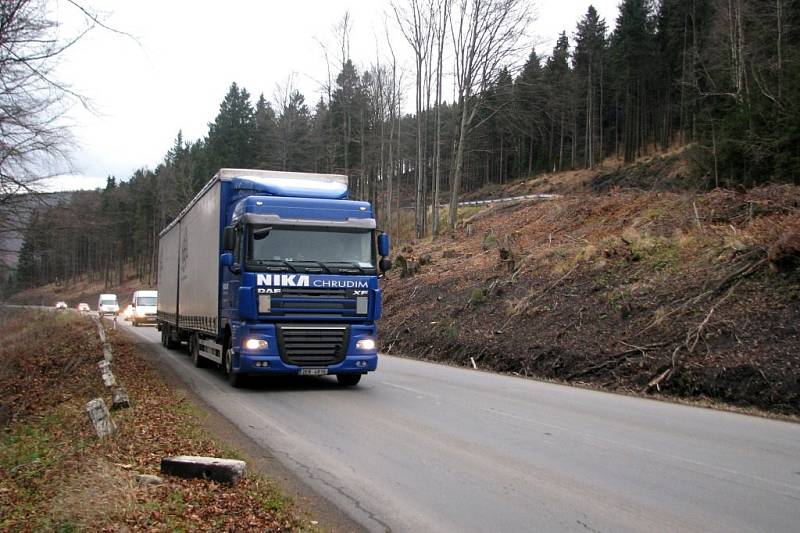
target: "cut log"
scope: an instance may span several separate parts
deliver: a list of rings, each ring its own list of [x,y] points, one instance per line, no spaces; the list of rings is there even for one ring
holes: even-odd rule
[[[104,359],[109,362],[113,360],[112,352],[110,346],[106,343],[104,343],[102,348],[103,354]]]
[[[115,431],[116,427],[112,420],[107,406],[102,398],[97,398],[90,401],[86,404],[85,409],[92,423],[99,438],[103,438],[109,435]]]
[[[122,387],[118,387],[114,389],[112,397],[112,410],[116,410],[125,408],[129,408],[131,405],[129,397],[126,391]]]
[[[199,478],[212,480],[217,482],[234,484],[244,475],[246,466],[244,461],[211,457],[193,456],[174,456],[162,458],[161,463],[161,474],[172,475],[184,478]]]

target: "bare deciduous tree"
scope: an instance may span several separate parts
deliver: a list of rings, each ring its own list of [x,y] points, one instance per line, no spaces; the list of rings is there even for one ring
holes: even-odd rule
[[[94,14],[76,2],[69,0],[68,4],[81,12],[83,24],[74,34],[66,37],[60,32],[58,22],[52,19],[47,0],[3,0],[0,4],[0,240],[15,239],[27,221],[30,211],[36,207],[36,195],[45,179],[67,172],[70,167],[67,154],[72,141],[63,116],[68,107],[77,102],[87,107],[87,101],[55,77],[55,67],[65,52],[96,26],[106,27]]]
[[[458,0],[452,13],[450,26],[453,42],[457,96],[460,115],[451,183],[451,194],[449,210],[450,225],[455,228],[457,217],[457,206],[463,168],[465,142],[469,135],[471,126],[481,103],[481,94],[497,74],[502,61],[514,58],[519,50],[518,46],[530,19],[530,2],[526,0]]]
[[[391,3],[400,29],[415,54],[416,78],[416,115],[417,137],[417,164],[415,214],[415,232],[417,237],[423,236],[425,232],[425,212],[426,208],[424,196],[425,170],[423,155],[423,128],[422,124],[423,116],[423,65],[429,52],[430,44],[433,28],[433,17],[428,5],[423,4],[423,0],[409,0],[406,8],[400,7],[396,1]]]

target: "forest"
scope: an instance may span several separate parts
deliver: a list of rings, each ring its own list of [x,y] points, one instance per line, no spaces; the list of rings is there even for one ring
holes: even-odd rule
[[[643,155],[678,147],[691,147],[694,174],[702,188],[749,188],[772,182],[800,183],[800,11],[796,0],[622,0],[615,21],[604,21],[591,5],[573,29],[563,31],[551,50],[534,49],[526,36],[534,22],[528,0],[411,0],[394,4],[390,24],[395,24],[404,39],[388,43],[385,58],[365,64],[350,56],[348,38],[351,22],[346,14],[340,23],[340,61],[329,65],[328,86],[310,101],[289,83],[270,100],[232,82],[203,138],[187,140],[179,130],[156,169],[141,168],[131,176],[109,176],[105,190],[72,193],[68,201],[35,211],[26,232],[17,270],[5,283],[8,291],[87,276],[111,287],[133,271],[146,284],[153,284],[158,235],[220,167],[247,168],[344,174],[350,177],[351,198],[373,201],[380,226],[396,234],[433,237],[455,226],[458,196],[485,186],[549,172],[595,167],[608,157],[628,163]],[[403,46],[413,54],[411,70],[394,58]],[[448,216],[432,216],[449,207]]]

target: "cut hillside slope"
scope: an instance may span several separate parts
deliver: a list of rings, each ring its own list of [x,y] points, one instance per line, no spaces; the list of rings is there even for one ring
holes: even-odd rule
[[[422,259],[420,273],[409,278],[393,271],[386,284],[382,345],[389,352],[512,373],[624,391],[645,392],[677,397],[703,398],[784,413],[800,413],[800,187],[772,186],[742,194],[719,190],[707,194],[623,192],[490,207],[472,216],[456,234],[418,243],[400,253]]]
[[[696,156],[694,147],[690,145],[641,157],[631,164],[626,164],[621,160],[609,157],[594,169],[582,169],[540,174],[534,177],[521,179],[505,184],[491,184],[472,192],[462,195],[462,201],[491,199],[541,193],[571,194],[607,192],[622,189],[635,189],[664,192],[699,191],[706,190],[714,186],[711,176],[701,176],[694,161]]]

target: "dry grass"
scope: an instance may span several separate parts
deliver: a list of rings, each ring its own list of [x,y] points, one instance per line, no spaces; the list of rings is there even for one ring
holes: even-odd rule
[[[50,502],[50,513],[53,524],[69,524],[75,529],[88,531],[98,524],[119,524],[125,516],[134,514],[138,508],[141,489],[135,482],[129,472],[105,460],[99,458],[87,466],[86,470],[65,480]]]

